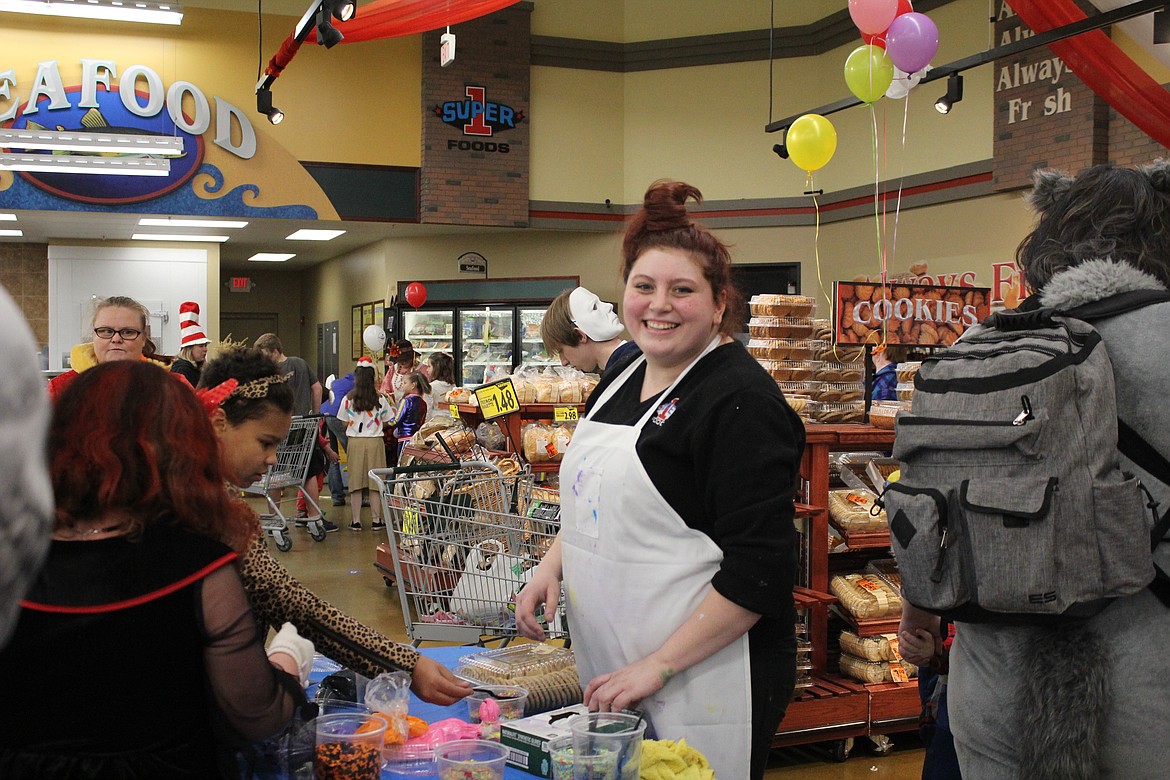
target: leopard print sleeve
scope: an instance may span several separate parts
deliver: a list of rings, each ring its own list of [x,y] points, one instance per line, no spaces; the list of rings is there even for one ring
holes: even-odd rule
[[[372,679],[384,671],[402,670],[412,672],[419,656],[415,648],[396,642],[361,623],[315,595],[294,578],[269,552],[264,535],[258,535],[242,560],[242,576],[247,594],[258,619],[268,626],[278,627],[287,621],[293,623],[301,634],[313,642],[318,652]]]

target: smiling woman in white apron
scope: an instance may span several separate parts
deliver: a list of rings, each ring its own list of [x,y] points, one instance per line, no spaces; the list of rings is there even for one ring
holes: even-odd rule
[[[736,326],[739,298],[730,282],[727,247],[705,229],[690,222],[684,203],[702,198],[697,189],[678,182],[658,182],[647,191],[643,208],[632,221],[623,243],[624,319],[643,355],[604,380],[592,396],[561,466],[562,528],[558,538],[517,600],[517,619],[523,634],[544,638],[534,613],[541,603],[556,605],[563,577],[578,666],[590,710],[610,711],[636,706],[646,712],[659,739],[685,739],[705,754],[720,780],[762,777],[771,741],[794,687],[795,667],[793,588],[797,557],[792,498],[804,439],[803,427],[769,376],[731,335]]]

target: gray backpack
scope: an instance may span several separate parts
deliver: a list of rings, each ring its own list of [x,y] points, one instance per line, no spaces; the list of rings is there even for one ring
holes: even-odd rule
[[[957,621],[1039,623],[1086,618],[1100,611],[1114,599],[1141,591],[1155,578],[1151,543],[1165,534],[1170,512],[1159,522],[1153,502],[1135,478],[1120,471],[1118,459],[1118,424],[1112,364],[1099,334],[1085,319],[1099,319],[1170,299],[1165,292],[1127,293],[1065,314],[1048,309],[997,313],[970,330],[947,351],[925,360],[916,378],[912,411],[898,414],[893,456],[902,462],[900,481],[891,484],[881,498],[889,519],[891,542],[900,571],[903,597],[916,606]]]

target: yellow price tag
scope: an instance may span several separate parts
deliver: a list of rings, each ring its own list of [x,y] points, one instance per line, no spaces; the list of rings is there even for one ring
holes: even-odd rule
[[[907,671],[900,661],[892,661],[890,664],[890,670],[893,681],[898,682],[909,682],[909,677]]]
[[[421,514],[417,509],[411,508],[406,508],[403,512],[402,531],[406,534],[418,534],[421,530]]]
[[[577,407],[556,407],[554,410],[554,420],[558,422],[570,422],[579,420]]]
[[[490,420],[519,411],[520,407],[515,389],[510,378],[504,379],[479,387],[474,391],[484,420]]]
[[[456,419],[459,419],[460,415],[459,410],[457,404],[450,404],[449,408],[451,416]]]

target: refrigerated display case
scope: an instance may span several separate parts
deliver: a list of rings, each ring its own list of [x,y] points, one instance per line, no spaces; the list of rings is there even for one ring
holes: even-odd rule
[[[495,308],[489,306],[481,308],[462,308],[458,310],[460,341],[459,345],[461,384],[465,386],[479,385],[509,374],[514,366],[515,345],[514,341],[516,312],[515,307],[507,306]]]
[[[546,352],[541,335],[541,324],[547,308],[521,308],[519,312],[520,324],[519,340],[520,344],[520,358],[517,364],[523,364],[540,366],[551,365],[560,365],[559,358]]]
[[[461,280],[422,280],[428,291],[428,303],[417,309],[401,304],[393,309],[396,313],[394,338],[408,338],[423,361],[436,350],[446,352],[454,358],[456,380],[465,386],[477,386],[511,373],[519,365],[559,365],[558,359],[545,353],[540,336],[540,327],[550,301],[563,291],[578,286],[577,277],[531,277],[533,278],[479,280],[474,282]],[[399,281],[397,301],[403,301],[407,282]]]
[[[409,339],[422,361],[426,361],[428,355],[434,352],[444,352],[454,355],[454,309],[430,311],[403,311],[401,319],[405,338]]]

